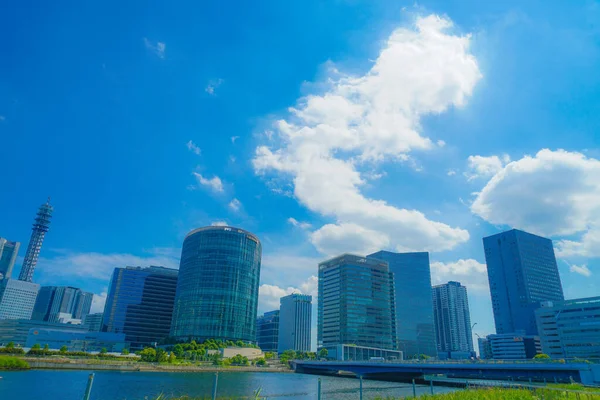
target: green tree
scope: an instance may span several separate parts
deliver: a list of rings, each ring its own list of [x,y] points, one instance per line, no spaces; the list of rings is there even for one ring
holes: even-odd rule
[[[542,360],[545,359],[550,359],[550,356],[546,354],[542,353],[536,355],[535,354],[534,359],[540,360],[541,358]]]
[[[328,356],[328,350],[325,348],[321,348],[318,354],[319,358],[324,358],[325,360]]]
[[[245,345],[243,341],[239,340],[234,344],[238,347],[244,347],[244,345]]]
[[[272,352],[265,352],[264,354],[264,358],[267,360],[274,358],[275,354]]]
[[[63,353],[67,353],[68,349],[67,346],[63,345],[60,349],[59,352],[65,354]]]
[[[183,358],[184,350],[182,345],[178,344],[174,346],[173,351],[173,352],[177,358]]]
[[[14,342],[10,341],[6,346],[7,349],[14,349],[15,345],[14,347]]]
[[[238,354],[231,358],[230,359],[231,366],[232,365],[246,366],[249,365],[249,361],[248,358],[239,354]]]
[[[169,361],[168,360],[168,356],[167,353],[164,349],[160,348],[159,348],[157,349],[156,350],[156,361],[160,363]]]
[[[258,366],[266,366],[267,364],[265,358],[260,357],[262,358],[258,358],[255,362],[255,365]]]
[[[107,354],[107,350],[106,348],[102,348],[100,351],[100,355],[102,355],[102,356]]]
[[[172,364],[175,362],[176,358],[175,354],[173,353],[175,352],[172,352],[169,354],[168,361],[171,365]]]
[[[33,345],[31,349],[36,350],[40,350],[41,348],[40,344],[38,343],[37,343]]]
[[[43,350],[45,351],[49,351],[49,345],[47,344],[45,344]]]
[[[125,348],[125,349],[122,350],[121,354],[124,355],[128,355],[130,354],[129,350]]]
[[[156,359],[156,350],[152,348],[148,347],[146,348],[145,348],[139,353],[142,361],[149,362],[154,362]]]

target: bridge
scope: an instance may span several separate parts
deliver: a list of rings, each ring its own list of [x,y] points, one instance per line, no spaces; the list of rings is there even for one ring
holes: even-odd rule
[[[592,364],[575,362],[571,363],[547,362],[514,362],[508,361],[484,362],[480,361],[454,362],[434,362],[430,361],[414,362],[373,362],[339,361],[293,361],[292,366],[297,373],[325,375],[334,375],[342,373],[349,373],[368,379],[378,379],[392,381],[409,381],[413,379],[423,379],[424,375],[441,375],[451,378],[548,382],[568,383],[572,380],[587,385],[600,385],[600,364]]]

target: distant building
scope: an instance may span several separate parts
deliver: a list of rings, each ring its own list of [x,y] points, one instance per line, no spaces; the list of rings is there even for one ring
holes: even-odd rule
[[[50,350],[58,350],[64,346],[70,351],[100,352],[105,349],[109,352],[120,352],[126,348],[125,338],[125,334],[102,332],[90,332],[83,330],[75,330],[64,328],[55,328],[38,327],[29,329],[26,342],[25,347],[32,347],[36,344],[43,346],[47,344]]]
[[[493,357],[490,342],[487,338],[480,338],[482,337],[478,338],[478,343],[480,358],[483,359],[492,359]]]
[[[89,313],[93,297],[92,293],[85,292],[78,288],[63,286],[45,286],[40,289],[34,308],[32,319],[37,320],[53,322],[69,321],[74,320],[81,320]]]
[[[0,320],[0,346],[4,346],[10,342],[12,342],[17,346],[25,347],[29,332],[33,328],[38,329],[45,328],[83,332],[86,330],[80,325],[72,325],[56,323],[52,323],[43,321],[37,321],[26,319],[8,319],[6,320]]]
[[[383,349],[395,349],[395,337],[393,305],[393,278],[389,271],[388,262],[349,254],[344,254],[319,264],[318,271],[318,348],[330,348],[343,344]]]
[[[4,278],[7,279],[11,277],[12,272],[16,258],[18,254],[20,243],[18,242],[12,242],[0,237],[0,280]]]
[[[518,331],[524,331],[528,335],[538,335],[535,317],[535,311],[543,301],[560,301],[564,300],[562,287],[553,247],[552,240],[515,229],[483,238],[496,330],[498,334],[512,333]]]
[[[177,270],[161,267],[152,266],[147,268],[135,267],[115,268],[111,278],[103,315],[102,332],[125,333],[127,342],[131,343],[131,348],[135,350],[154,345],[169,336],[178,272]]]
[[[7,319],[31,319],[34,306],[39,289],[39,284],[19,280],[9,279],[0,280],[0,320]]]
[[[257,318],[257,344],[263,352],[277,352],[278,346],[279,322],[279,310],[276,310],[267,312]]]
[[[256,327],[262,248],[260,241],[254,234],[238,228],[219,226],[211,226],[192,230],[186,237],[183,244],[179,272],[179,277],[171,330],[171,336],[180,340],[194,339],[199,342],[210,338],[226,340],[252,342],[256,341]]]
[[[508,334],[500,334],[488,335],[487,338],[491,352],[492,358],[496,360],[517,360],[532,359],[536,355],[541,353],[541,345],[539,336],[526,335],[524,331]]]
[[[467,289],[458,282],[450,282],[445,284],[439,285],[433,287],[433,303],[435,327],[437,338],[438,352],[447,354],[444,357],[451,358],[469,358],[474,356],[470,315],[468,302]]]
[[[48,232],[53,211],[53,207],[49,203],[49,197],[47,202],[39,207],[32,229],[32,233],[29,242],[19,276],[19,280],[28,282],[32,282],[34,272],[39,256],[45,235]]]
[[[279,335],[278,342],[278,352],[282,353],[287,350],[292,350],[302,352],[309,352],[311,349],[311,329],[312,307],[312,296],[301,294],[291,294],[280,299]]]
[[[383,359],[389,361],[399,361],[403,360],[403,355],[401,351],[388,349],[375,348],[364,346],[358,346],[346,344],[339,344],[337,345],[332,345],[324,347],[328,352],[327,359],[339,361],[372,361],[372,359]]]
[[[366,257],[387,261],[389,269],[394,276],[395,307],[395,324],[397,340],[397,349],[404,352],[404,357],[408,358],[423,354],[433,357],[437,356],[437,348],[434,326],[429,252],[403,253],[397,253],[386,251],[380,251]]]
[[[536,310],[537,323],[543,352],[553,358],[567,358],[600,359],[600,297],[593,297],[551,302],[543,302],[540,308]]]
[[[103,315],[103,313],[92,313],[94,314],[89,314],[83,319],[82,324],[84,328],[91,332],[96,332],[101,331]]]

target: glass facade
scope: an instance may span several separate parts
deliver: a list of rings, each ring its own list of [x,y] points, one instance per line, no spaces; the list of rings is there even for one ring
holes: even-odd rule
[[[560,301],[564,300],[562,287],[553,247],[552,240],[515,229],[487,237],[483,239],[496,330],[497,334],[511,333],[524,330],[527,335],[537,335],[538,331],[535,318],[535,311],[542,301]]]
[[[212,226],[197,229],[189,233],[184,240],[179,271],[179,276],[171,332],[171,336],[181,340],[193,339],[200,341],[213,338],[217,339],[250,342],[256,341],[256,326],[262,247],[257,237],[246,231],[234,227]]]
[[[319,296],[318,309],[318,348],[335,346],[341,344],[345,344],[385,349],[395,349],[395,340],[394,317],[392,304],[393,294],[393,280],[389,270],[387,262],[353,255],[345,254],[319,264],[318,289]]]
[[[300,294],[291,294],[280,299],[280,319],[278,346],[278,352],[281,353],[287,350],[306,352],[310,351],[311,347],[311,329],[312,307],[312,296]]]
[[[126,334],[126,341],[131,343],[131,348],[135,350],[151,346],[169,336],[178,274],[178,270],[152,266],[147,268],[136,267],[116,268],[113,273],[111,279],[103,316],[102,331],[106,332],[121,333]]]
[[[0,279],[6,278],[10,278],[11,276],[15,261],[19,250],[20,244],[19,242],[12,242],[0,237]]]
[[[90,310],[94,294],[85,292],[78,288],[59,286],[45,286],[40,288],[35,304],[32,316],[33,320],[56,322],[65,317],[72,319],[83,320]]]
[[[366,257],[387,261],[389,269],[393,275],[395,296],[395,305],[397,349],[403,351],[405,358],[409,358],[419,354],[424,354],[433,357],[437,356],[437,348],[434,325],[431,280],[429,256],[429,252],[397,253],[386,251],[380,251]]]
[[[279,320],[279,310],[275,310],[273,311],[267,312],[262,316],[258,317],[257,322],[257,339],[256,337],[257,344],[263,352],[277,352],[278,348]]]
[[[5,279],[0,281],[0,320],[5,319],[30,319],[33,311],[40,285],[30,282],[11,279]]]
[[[435,327],[438,351],[450,353],[453,352],[465,352],[470,353],[474,351],[472,337],[471,325],[467,289],[458,282],[448,282],[447,284],[439,285],[433,287],[433,298]]]

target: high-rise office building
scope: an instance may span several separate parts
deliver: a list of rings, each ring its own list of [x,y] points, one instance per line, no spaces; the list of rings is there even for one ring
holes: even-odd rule
[[[457,352],[467,353],[467,357],[471,357],[474,350],[473,346],[471,324],[467,293],[467,289],[458,282],[451,281],[445,284],[433,286],[433,304],[435,327],[437,338],[438,351],[447,353],[453,359],[452,353]]]
[[[89,313],[93,297],[93,293],[85,292],[78,288],[61,286],[45,286],[40,288],[31,319],[36,320],[54,322],[70,322],[73,320],[82,320]]]
[[[20,244],[19,242],[12,242],[0,237],[0,280],[4,278],[9,279],[11,275],[17,255],[19,250]]]
[[[39,289],[39,285],[34,283],[11,279],[4,279],[0,281],[0,320],[5,319],[25,319],[29,320],[31,318],[34,306]]]
[[[52,216],[53,208],[49,202],[49,197],[47,202],[39,207],[32,229],[32,232],[20,273],[19,280],[24,281],[31,282],[41,249],[45,235],[48,232],[50,224],[50,220]]]
[[[423,354],[433,357],[437,356],[437,349],[434,326],[429,252],[399,253],[380,251],[366,257],[387,261],[389,269],[394,276],[397,349],[404,352],[404,356],[408,358]]]
[[[122,333],[126,334],[126,341],[131,343],[131,348],[135,350],[154,345],[169,336],[178,274],[178,270],[161,267],[152,266],[146,268],[136,267],[115,268],[111,278],[103,315],[102,330],[106,332]]]
[[[496,330],[497,334],[506,334],[524,330],[526,335],[538,335],[535,317],[535,311],[543,301],[560,301],[564,300],[562,287],[553,247],[552,240],[518,230],[512,229],[483,239]]]
[[[344,254],[319,264],[318,271],[318,333],[317,338],[318,348],[324,347],[330,350],[340,345],[347,344],[374,348],[395,349],[393,302],[393,279],[386,261],[347,254]]]
[[[82,320],[82,322],[89,313],[90,313],[91,307],[93,300],[93,293],[81,291],[79,291],[76,300],[73,310],[72,314],[74,319]]]
[[[552,301],[542,302],[541,307],[535,311],[540,339],[543,352],[553,358],[565,358],[600,359],[600,297],[593,297],[558,301]]]
[[[287,350],[291,350],[303,352],[309,352],[311,348],[311,328],[312,306],[312,296],[301,294],[291,294],[280,299],[279,333],[278,344],[278,352],[282,353]]]
[[[88,331],[92,332],[96,332],[101,331],[103,317],[103,313],[93,313],[85,316],[83,320],[82,326]]]
[[[279,310],[276,310],[267,312],[257,318],[257,344],[263,352],[277,352],[278,348],[279,320]]]
[[[171,333],[172,337],[186,340],[190,338],[200,341],[212,338],[217,339],[250,342],[256,341],[256,326],[262,247],[257,237],[251,233],[234,227],[212,226],[196,229],[187,234],[183,244]]]
[[[50,310],[52,306],[54,298],[55,293],[57,288],[56,286],[42,286],[39,290],[36,300],[31,318],[32,320],[43,321],[49,321],[50,315]]]

